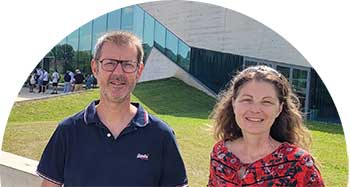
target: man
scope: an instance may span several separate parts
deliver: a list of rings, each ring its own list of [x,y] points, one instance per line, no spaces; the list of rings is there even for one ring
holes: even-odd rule
[[[87,186],[187,186],[187,179],[184,164],[178,149],[173,132],[164,122],[149,114],[137,103],[131,103],[131,93],[140,77],[144,67],[143,62],[143,50],[140,40],[128,32],[111,32],[102,36],[97,42],[93,59],[91,63],[92,71],[98,82],[100,89],[100,100],[94,101],[82,111],[66,119],[59,124],[43,153],[36,172],[44,178],[42,186]]]
[[[75,86],[75,77],[74,79],[75,74],[71,71],[70,70],[69,74],[71,78],[70,81],[70,92],[74,92]]]
[[[63,92],[66,93],[70,92],[71,88],[70,88],[71,86],[71,82],[70,84],[71,78],[70,74],[69,76],[70,71],[67,70],[64,76],[64,88]]]
[[[75,86],[74,91],[79,91],[83,90],[83,85],[84,79],[85,79],[83,75],[78,68],[77,70],[76,68],[76,74],[74,76],[75,82]]]
[[[45,94],[45,93],[48,88],[49,79],[49,75],[47,71],[44,69],[43,70],[43,80],[42,89],[42,93]]]
[[[57,93],[58,86],[58,82],[60,78],[60,76],[56,68],[54,71],[55,72],[53,72],[51,77],[52,81],[53,91],[52,90],[51,94],[57,94],[58,92]]]

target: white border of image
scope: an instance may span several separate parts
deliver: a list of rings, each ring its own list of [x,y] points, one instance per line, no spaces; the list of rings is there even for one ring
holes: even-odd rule
[[[347,57],[349,53],[350,36],[349,21],[350,14],[348,1],[323,1],[311,0],[307,1],[295,0],[284,1],[274,0],[238,0],[234,1],[222,0],[210,1],[203,0],[200,2],[212,3],[234,10],[250,17],[264,24],[279,34],[292,44],[312,65],[318,73],[327,87],[335,103],[341,118],[347,143],[349,146],[349,132],[350,116],[347,111],[350,105],[349,88],[349,61]],[[1,65],[0,78],[1,82],[0,99],[0,145],[2,145],[2,139],[9,114],[15,99],[26,77],[35,66],[52,47],[71,32],[85,23],[107,12],[130,5],[150,1],[140,0],[127,1],[105,0],[60,0],[52,1],[38,0],[34,1],[16,0],[0,2],[0,43]]]

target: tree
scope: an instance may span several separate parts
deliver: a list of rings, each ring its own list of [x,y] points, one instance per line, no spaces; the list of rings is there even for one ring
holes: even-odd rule
[[[57,70],[58,62],[63,61],[62,68],[65,73],[68,69],[69,70],[73,69],[72,63],[75,52],[72,46],[68,44],[63,44],[61,45],[59,44],[57,45],[51,49],[51,51],[45,56],[49,58],[51,58],[50,57],[54,59],[54,66]]]

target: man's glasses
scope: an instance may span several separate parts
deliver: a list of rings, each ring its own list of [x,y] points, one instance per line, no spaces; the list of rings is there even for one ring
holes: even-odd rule
[[[131,73],[135,72],[138,68],[138,66],[139,66],[137,62],[130,60],[122,60],[108,59],[104,59],[100,61],[99,61],[103,70],[108,72],[112,72],[117,68],[118,64],[121,64],[122,69],[124,73]]]

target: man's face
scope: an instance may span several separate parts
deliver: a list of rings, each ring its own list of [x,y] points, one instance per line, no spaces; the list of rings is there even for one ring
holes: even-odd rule
[[[134,88],[141,75],[143,68],[143,64],[140,64],[138,68],[135,72],[131,73],[127,73],[123,72],[121,64],[118,64],[114,71],[110,72],[106,71],[101,67],[102,65],[99,61],[106,59],[111,59],[123,61],[131,60],[132,61],[137,62],[137,50],[135,46],[121,46],[114,44],[110,42],[105,42],[102,47],[101,51],[101,55],[98,61],[92,60],[91,66],[93,74],[97,79],[100,89],[101,100],[105,100],[109,102],[119,103],[126,102],[130,102],[130,95]]]

